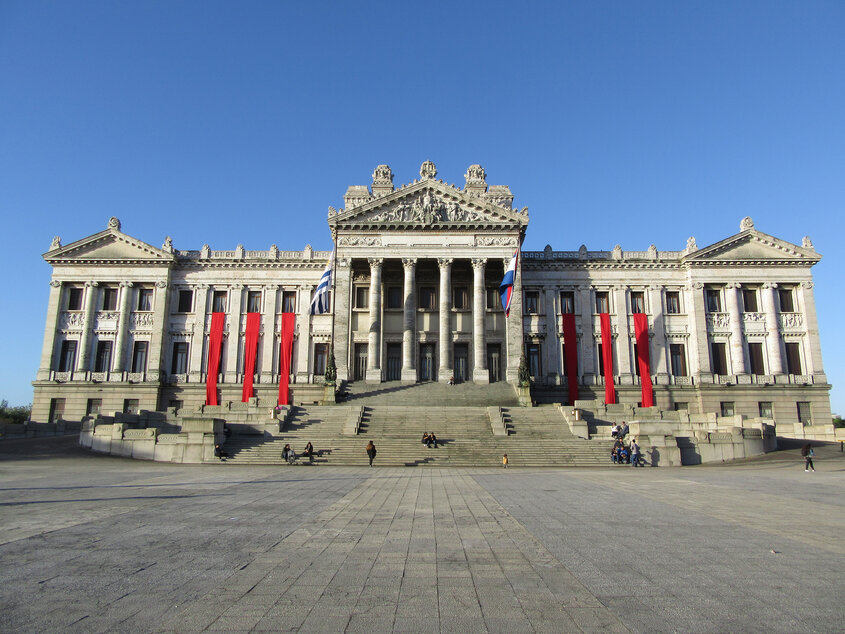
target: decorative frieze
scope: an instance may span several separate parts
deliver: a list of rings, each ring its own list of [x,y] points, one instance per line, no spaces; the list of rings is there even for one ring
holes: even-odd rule
[[[730,328],[730,314],[723,312],[712,312],[706,314],[707,328],[709,332],[718,331],[728,331]]]
[[[780,326],[782,330],[801,330],[805,327],[802,313],[782,313],[779,315],[780,321]]]

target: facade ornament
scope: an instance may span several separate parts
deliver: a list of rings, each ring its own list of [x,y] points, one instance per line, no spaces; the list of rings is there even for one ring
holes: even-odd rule
[[[475,246],[514,246],[515,242],[513,238],[509,237],[483,236],[475,236]]]
[[[802,247],[810,249],[814,249],[814,245],[809,236],[804,236],[802,239]]]
[[[204,244],[201,249],[201,253],[200,255],[201,259],[209,259],[211,255],[211,252],[210,247],[208,244]]]
[[[245,250],[243,245],[239,243],[236,247],[235,252],[235,258],[238,259],[244,259],[245,255]]]
[[[338,244],[342,246],[381,246],[381,238],[377,236],[345,236],[338,239]]]
[[[269,255],[272,260],[278,259],[279,251],[279,250],[276,244],[271,244],[269,251]]]
[[[338,213],[336,209],[332,206],[328,206],[328,217],[330,218],[334,216]]]
[[[486,188],[486,173],[483,167],[477,163],[469,166],[466,173],[465,172],[466,185],[471,186],[482,186]]]
[[[166,286],[168,286],[166,281],[160,280],[155,283],[155,287],[163,289],[168,287]]]
[[[62,282],[57,280],[53,280],[50,282],[50,286],[54,288],[58,288],[62,286]]]
[[[425,161],[421,166],[420,170],[420,174],[421,178],[425,180],[427,179],[431,180],[436,178],[437,174],[436,166],[433,162],[429,161]]]
[[[704,286],[703,282],[698,281],[694,281],[691,285],[693,289],[700,290],[704,288]]]
[[[547,244],[544,248],[544,252],[543,250],[545,260],[546,259],[552,259],[553,257],[553,250],[551,246],[552,245]]]
[[[527,217],[528,215],[528,208],[527,206],[523,206],[519,213]]]
[[[378,196],[389,194],[394,191],[393,180],[394,176],[389,165],[378,165],[375,169],[372,175],[373,180],[372,185],[372,189],[373,195]]]
[[[99,285],[100,284],[96,281],[88,281],[83,285],[86,287],[98,287]]]
[[[487,260],[484,258],[471,258],[471,264],[474,269],[481,269],[483,270],[486,265]]]
[[[121,229],[121,223],[117,217],[112,216],[108,222],[107,228],[110,229],[120,231]]]
[[[618,244],[613,247],[611,258],[614,260],[622,260],[623,256],[621,245]]]
[[[754,224],[752,219],[750,216],[746,216],[741,220],[740,227],[740,231],[744,231],[754,229]]]
[[[687,253],[697,251],[698,249],[695,237],[691,236],[687,239],[686,245],[686,249]]]
[[[374,268],[381,268],[383,264],[384,260],[383,258],[368,258],[368,261],[370,265],[371,269]]]
[[[134,283],[130,281],[124,281],[119,284],[119,287],[124,288],[132,288],[134,285]]]
[[[170,236],[166,236],[165,240],[162,246],[162,250],[168,252],[168,253],[172,253],[174,249],[173,248],[172,239]]]
[[[582,244],[579,248],[578,253],[578,257],[582,259],[583,259],[587,258],[588,254],[587,248],[586,245]]]
[[[452,266],[453,260],[452,258],[438,258],[438,264],[441,269],[446,269]]]
[[[54,236],[51,243],[49,251],[55,250],[59,248],[61,248],[61,238],[58,236]]]
[[[815,286],[813,281],[802,281],[800,284],[803,288],[807,289],[811,289]]]
[[[656,246],[653,244],[651,244],[648,249],[648,255],[649,259],[653,260],[657,260],[658,258],[658,252]]]
[[[416,266],[417,260],[417,258],[402,258],[403,267],[407,269],[412,269]]]

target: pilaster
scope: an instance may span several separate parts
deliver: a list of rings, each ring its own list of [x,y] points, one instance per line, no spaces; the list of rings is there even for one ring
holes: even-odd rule
[[[543,306],[545,307],[545,321],[546,335],[543,341],[546,383],[551,385],[558,384],[563,373],[560,355],[561,344],[560,327],[556,315],[556,298],[559,294],[559,287],[551,287],[544,290]]]
[[[634,373],[632,369],[631,358],[631,341],[627,302],[627,292],[628,290],[626,286],[617,286],[615,289],[615,296],[617,323],[617,342],[616,349],[618,368],[619,383],[622,385],[630,385],[634,384]]]
[[[801,304],[808,340],[805,350],[806,356],[807,374],[813,374],[815,383],[826,383],[827,379],[823,367],[817,316],[813,290],[814,284],[810,279],[800,283]]]
[[[439,362],[438,381],[447,382],[453,375],[451,330],[450,326],[451,316],[451,267],[453,260],[449,258],[439,258],[438,262],[440,273],[439,300],[439,331],[438,335],[439,347]]]
[[[195,298],[194,305],[195,313],[194,326],[190,349],[189,377],[191,382],[201,382],[204,371],[202,363],[206,339],[206,329],[208,298],[210,291],[209,286],[205,284],[198,284],[195,288]]]
[[[505,321],[507,357],[506,362],[506,379],[510,382],[516,384],[518,380],[519,363],[524,350],[524,337],[522,295],[522,262],[518,262],[512,295],[510,311],[510,315]],[[504,258],[504,271],[509,265],[512,257]]]
[[[581,363],[582,379],[583,384],[591,385],[596,383],[596,367],[594,354],[595,348],[595,340],[593,318],[593,300],[590,287],[586,285],[577,286],[579,294],[579,300],[581,324],[581,334],[579,354],[579,359]]]
[[[94,281],[85,282],[85,306],[83,326],[80,342],[80,347],[76,370],[84,373],[90,369],[90,351],[97,295],[97,289],[98,283]]]
[[[169,303],[169,284],[167,280],[160,280],[155,283],[154,294],[153,328],[151,337],[147,376],[149,380],[159,380],[162,370],[162,362],[164,355],[165,334]]]
[[[781,349],[782,344],[778,320],[778,315],[776,307],[777,303],[777,284],[773,283],[766,283],[762,285],[762,300],[765,317],[765,322],[767,334],[766,339],[766,345],[768,356],[768,374],[775,375],[783,374],[782,354]]]
[[[381,323],[381,279],[383,263],[383,258],[369,258],[370,270],[369,314],[370,322],[368,336],[368,351],[366,381],[371,382],[381,382],[380,355]]]
[[[688,317],[690,337],[690,374],[696,378],[696,383],[712,383],[712,374],[707,326],[707,319],[704,300],[704,284],[697,281],[692,283],[689,287],[685,289],[685,304]]]
[[[726,303],[726,307],[729,313],[730,325],[730,333],[731,367],[733,375],[743,374],[747,374],[745,357],[744,336],[742,326],[742,315],[739,309],[738,294],[742,286],[737,283],[730,283],[725,286]]]
[[[651,285],[649,289],[652,328],[653,336],[650,341],[650,359],[652,367],[651,371],[656,375],[656,385],[669,385],[669,373],[667,369],[667,356],[668,348],[665,333],[664,317],[662,297],[663,287],[659,285]]]
[[[127,365],[126,361],[129,356],[128,350],[125,350],[128,331],[128,325],[130,306],[130,300],[133,286],[132,282],[123,282],[119,284],[120,292],[120,304],[112,371],[118,373],[125,371]]]
[[[403,294],[404,298],[402,360],[401,381],[411,383],[416,382],[417,374],[415,361],[416,325],[416,308],[417,304],[416,295],[416,258],[406,258],[402,259],[404,270],[404,281]]]
[[[41,359],[37,376],[37,380],[48,380],[50,377],[50,372],[53,368],[53,360],[55,352],[56,342],[62,295],[62,282],[57,280],[50,281],[50,292],[49,296],[44,337],[43,342]]]
[[[276,349],[275,327],[276,321],[278,286],[274,285],[263,286],[264,300],[261,329],[260,382],[264,384],[271,384],[273,380],[273,372]]]
[[[297,319],[298,323],[297,327],[298,335],[296,342],[297,351],[296,358],[296,366],[295,370],[297,383],[307,383],[309,378],[311,362],[311,330],[310,297],[315,287],[311,285],[300,285],[298,288],[300,313]]]
[[[350,325],[351,303],[350,299],[351,287],[351,263],[349,258],[336,258],[335,273],[334,295],[331,299],[334,323],[333,346],[339,380],[348,380],[350,376],[351,359],[350,354]]]
[[[473,382],[479,384],[489,383],[489,373],[486,360],[485,311],[486,298],[485,273],[486,259],[482,258],[472,258],[473,277]]]
[[[221,366],[225,368],[224,377],[224,383],[238,383],[238,358],[241,335],[241,320],[244,286],[240,284],[231,286],[229,300],[228,331],[225,346],[225,360]]]

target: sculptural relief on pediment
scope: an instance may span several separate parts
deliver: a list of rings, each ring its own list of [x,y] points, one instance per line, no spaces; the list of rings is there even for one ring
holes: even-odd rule
[[[465,223],[489,221],[488,217],[476,210],[465,207],[456,202],[443,200],[433,195],[429,192],[424,192],[417,196],[403,200],[388,209],[382,210],[359,219],[364,222],[383,223],[402,223],[420,225],[432,225],[457,222]]]

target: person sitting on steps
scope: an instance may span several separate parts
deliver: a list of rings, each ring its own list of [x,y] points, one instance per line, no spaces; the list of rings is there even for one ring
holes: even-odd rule
[[[433,446],[434,448],[438,448],[436,435],[432,432],[429,435],[430,446],[434,445]]]
[[[309,441],[306,445],[302,455],[309,457],[309,463],[314,463],[314,451],[312,443]]]

